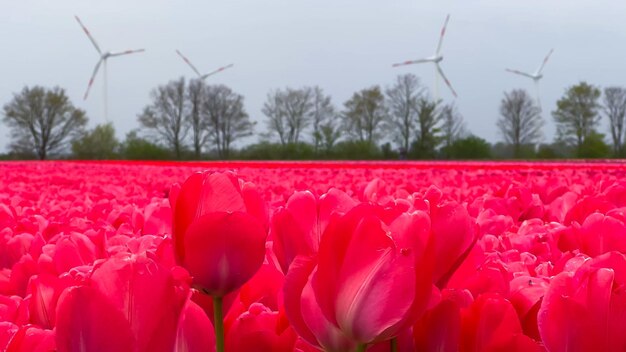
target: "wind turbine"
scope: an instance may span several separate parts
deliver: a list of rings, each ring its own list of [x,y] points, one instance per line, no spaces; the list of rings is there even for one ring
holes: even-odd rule
[[[554,50],[555,49],[551,49],[542,62],[538,69],[533,73],[527,73],[516,70],[506,68],[506,71],[519,75],[524,76],[530,78],[534,81],[537,97],[537,104],[541,110],[541,104],[539,94],[539,81],[543,76],[542,72],[546,64]]]
[[[432,62],[435,66],[435,100],[438,100],[438,78],[440,75],[450,90],[454,97],[457,97],[457,93],[453,88],[451,84],[445,75],[439,63],[443,60],[443,56],[441,53],[441,49],[443,40],[450,17],[449,13],[446,18],[442,29],[437,47],[434,55],[425,58],[414,60],[406,61],[401,63],[393,64],[392,67],[398,67],[408,65],[424,63],[428,63]]]
[[[219,68],[213,71],[203,75],[197,69],[190,61],[187,57],[186,57],[178,50],[176,50],[176,52],[190,67],[198,76],[201,80],[204,80],[208,77],[218,73],[234,66],[234,64],[230,64],[226,66],[222,67]]]
[[[77,15],[75,18],[84,31],[87,36],[100,56],[100,58],[96,64],[84,95],[84,100],[86,100],[88,96],[91,87],[101,65],[103,66],[104,100],[104,111],[105,121],[108,121],[108,114],[107,69],[107,60],[111,57],[126,55],[145,51],[145,49],[129,50],[116,52],[107,51],[103,53],[98,44],[88,30],[81,21]]]

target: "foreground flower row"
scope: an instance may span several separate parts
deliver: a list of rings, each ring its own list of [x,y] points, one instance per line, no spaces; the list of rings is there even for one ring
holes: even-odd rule
[[[562,165],[558,171],[547,172],[550,165],[521,164],[512,172],[491,164],[448,164],[430,169],[418,164],[399,167],[355,164],[342,166],[286,164],[264,168],[240,165],[237,174],[223,170],[195,172],[199,167],[181,165],[34,163],[0,165],[10,176],[0,191],[0,347],[12,351],[204,351],[208,350],[253,351],[499,351],[624,351],[626,338],[620,331],[626,322],[626,183],[623,169],[614,165]]]

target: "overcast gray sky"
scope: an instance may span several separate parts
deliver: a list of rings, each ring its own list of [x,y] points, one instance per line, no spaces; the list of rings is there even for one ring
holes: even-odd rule
[[[150,89],[181,76],[193,77],[192,72],[174,52],[179,48],[203,73],[232,62],[235,67],[208,79],[208,83],[224,83],[245,97],[246,108],[253,120],[264,121],[261,109],[269,89],[318,85],[331,95],[338,108],[356,91],[377,84],[389,86],[398,74],[411,72],[419,76],[425,86],[432,88],[434,84],[433,65],[416,65],[393,69],[391,63],[432,55],[445,17],[450,12],[451,18],[443,47],[443,69],[459,94],[456,103],[471,132],[492,142],[500,139],[495,124],[503,91],[524,87],[534,95],[532,81],[503,71],[505,67],[534,71],[551,47],[555,49],[541,81],[541,96],[546,120],[545,141],[551,141],[555,130],[550,112],[567,87],[583,80],[602,87],[626,84],[626,20],[626,2],[615,0],[530,0],[396,1],[352,0],[264,0],[194,1],[128,0],[89,1],[81,0],[2,1],[0,5],[0,104],[5,104],[26,85],[62,86],[76,106],[87,110],[91,126],[104,122],[102,72],[97,77],[88,100],[82,98],[98,55],[72,16],[79,15],[104,50],[146,49],[145,53],[109,59],[108,69],[109,93],[109,119],[114,122],[119,138],[138,126],[136,116],[149,101]],[[4,151],[9,140],[6,126],[2,125],[0,136],[0,151]],[[439,96],[449,103],[454,98],[440,82]]]

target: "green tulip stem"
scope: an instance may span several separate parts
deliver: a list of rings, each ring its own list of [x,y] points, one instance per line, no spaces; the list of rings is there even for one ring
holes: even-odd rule
[[[364,352],[366,350],[367,346],[366,344],[359,344],[358,346],[357,344],[356,352]]]
[[[397,338],[392,338],[390,341],[390,351],[393,352],[397,352],[398,349],[397,344]]]
[[[214,321],[215,328],[216,348],[216,352],[224,352],[224,335],[222,297],[218,297],[214,296],[213,299]]]

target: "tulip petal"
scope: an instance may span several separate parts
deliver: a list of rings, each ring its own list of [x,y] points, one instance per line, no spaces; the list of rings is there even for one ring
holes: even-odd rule
[[[265,246],[266,234],[261,224],[253,217],[245,213],[239,212],[228,213],[224,212],[214,212],[203,216],[193,222],[185,235],[184,242],[186,256],[185,257],[184,265],[193,277],[193,283],[209,294],[215,296],[222,296],[238,288],[251,278],[261,266],[265,257]]]
[[[59,352],[90,351],[133,351],[134,338],[127,318],[97,289],[90,286],[79,286],[66,289],[59,299],[57,310],[56,329],[56,342]]]
[[[181,317],[181,321],[179,325],[174,352],[210,352],[215,351],[215,337],[213,325],[201,307],[189,299]]]
[[[144,255],[112,257],[95,270],[92,277],[94,287],[98,288],[108,299],[123,315],[130,324],[130,328],[135,338],[138,350],[155,350],[161,348],[172,348],[175,341],[178,321],[186,300],[187,291],[183,289],[178,289],[169,269],[164,267]]]
[[[362,206],[355,208],[338,220],[337,224],[330,223],[320,245],[318,270],[312,281],[316,297],[326,317],[359,343],[371,343],[384,331],[400,322],[405,315],[409,314],[415,299],[415,260],[413,255],[402,255],[380,220],[375,215],[376,207]]]

